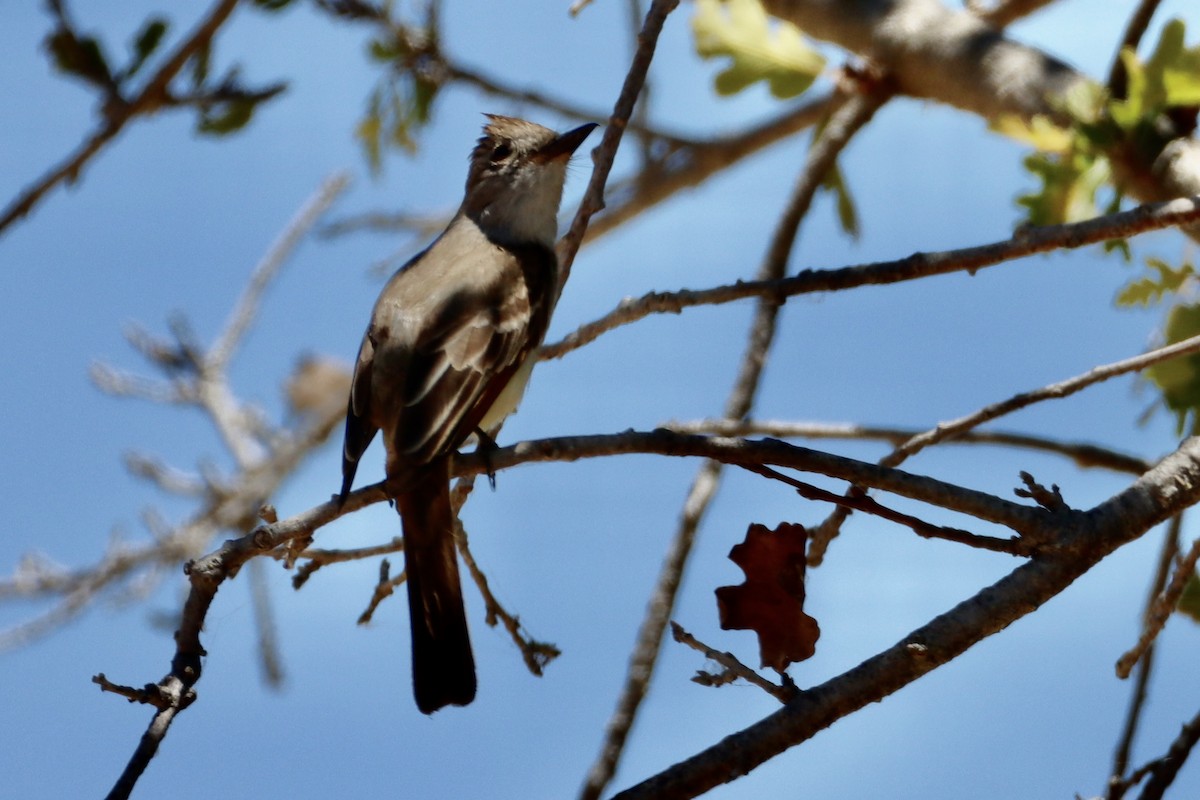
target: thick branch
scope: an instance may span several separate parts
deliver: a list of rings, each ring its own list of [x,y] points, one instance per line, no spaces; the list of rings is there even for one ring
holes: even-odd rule
[[[839,719],[885,697],[959,655],[979,641],[999,631],[1055,596],[1116,548],[1136,538],[1181,509],[1200,500],[1200,438],[1187,439],[1178,450],[1120,494],[1092,510],[1062,533],[1087,545],[1064,555],[1036,559],[916,630],[896,644],[845,673],[807,691],[770,716],[616,796],[615,800],[676,800],[693,797],[743,775],[787,749],[810,738]]]
[[[1062,120],[1063,101],[1072,90],[1090,79],[1051,56],[1013,40],[968,11],[952,9],[937,0],[763,0],[769,12],[800,27],[804,31],[878,63],[893,78],[900,93],[939,101],[993,120],[1010,113],[1026,117],[1043,115]],[[1139,155],[1117,146],[1110,154],[1123,188],[1144,203],[1200,194],[1200,143],[1190,138],[1177,138],[1150,164]],[[1200,228],[1187,231],[1194,238],[1200,236]]]

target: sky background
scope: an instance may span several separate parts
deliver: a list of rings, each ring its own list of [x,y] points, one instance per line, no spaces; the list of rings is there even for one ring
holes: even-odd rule
[[[68,191],[58,190],[0,239],[1,472],[7,525],[0,539],[0,570],[9,574],[30,550],[70,567],[94,563],[115,534],[142,541],[144,509],[182,520],[190,508],[125,473],[120,457],[130,449],[158,455],[183,469],[230,460],[198,412],[102,395],[87,378],[94,361],[145,371],[122,337],[130,323],[159,333],[181,311],[204,341],[219,333],[253,265],[325,177],[346,170],[354,180],[330,218],[376,209],[449,212],[457,205],[482,112],[525,114],[562,130],[570,122],[457,87],[440,97],[416,158],[391,157],[373,180],[352,135],[377,73],[365,56],[366,29],[332,22],[302,6],[277,16],[241,8],[217,41],[218,64],[240,63],[251,86],[285,78],[291,87],[236,137],[197,139],[190,114],[169,112],[129,126]],[[268,564],[287,677],[281,692],[260,681],[247,580],[226,584],[208,617],[200,700],[178,719],[134,797],[573,797],[591,763],[623,680],[630,646],[697,462],[641,456],[523,467],[501,473],[497,492],[475,491],[464,516],[475,554],[502,602],[535,634],[565,651],[540,680],[528,675],[505,633],[485,628],[478,593],[466,588],[481,685],[476,703],[426,718],[413,707],[409,684],[407,613],[399,599],[384,604],[368,628],[354,625],[375,586],[377,561],[327,568],[296,593],[284,569]],[[939,670],[708,796],[722,800],[768,797],[1064,798],[1101,793],[1130,691],[1112,665],[1133,640],[1160,537],[1156,531],[1120,551],[1043,608]],[[1135,271],[1091,248],[913,283],[793,299],[786,310],[756,410],[757,417],[923,427],[1146,349],[1162,312],[1114,310],[1111,298]],[[0,657],[0,700],[7,740],[0,750],[0,797],[101,797],[121,772],[150,714],[96,688],[93,673],[134,686],[159,679],[173,651],[169,630],[150,621],[177,608],[185,580],[173,572],[143,602],[107,602],[55,634]],[[858,242],[840,234],[827,196],[804,223],[791,268],[841,266],[1005,239],[1019,215],[1013,198],[1032,187],[1018,145],[988,132],[978,117],[902,98],[888,104],[840,160],[864,225]],[[554,435],[611,432],[719,414],[738,366],[751,302],[646,319],[538,370],[520,413],[505,427],[501,443]],[[554,317],[550,341],[644,291],[710,287],[753,274],[805,155],[808,135],[781,143],[584,248]],[[857,515],[808,581],[808,608],[823,628],[816,657],[790,670],[800,686],[817,684],[848,669],[1011,570],[1010,558],[926,540]],[[230,375],[235,391],[279,419],[282,383],[304,351],[351,360],[382,278],[371,265],[413,244],[391,235],[306,240],[271,290]],[[516,84],[550,91],[606,113],[617,95],[630,56],[623,1],[599,0],[572,21],[563,2],[492,5],[446,2],[443,41],[454,56]],[[69,152],[92,125],[92,95],[51,70],[39,43],[51,26],[41,2],[4,2],[0,76],[0,203]],[[776,702],[754,687],[703,688],[688,681],[706,662],[695,652],[669,642],[613,789],[638,781],[772,712]],[[828,510],[751,476],[729,473],[701,533],[674,618],[704,641],[756,662],[753,634],[719,631],[712,589],[743,579],[726,555],[750,522],[819,522]],[[724,99],[710,89],[715,67],[693,55],[686,4],[669,19],[652,72],[654,123],[698,138],[742,129],[783,109],[761,87]],[[1154,459],[1176,446],[1173,423],[1162,414],[1135,426],[1152,397],[1127,378],[1007,418],[1001,427],[1099,443]],[[921,455],[909,469],[1007,496],[1021,469],[1060,487],[1071,506],[1088,507],[1126,486],[1128,477],[1078,469],[1062,458],[949,445]],[[1200,629],[1179,618],[1165,632],[1135,763],[1159,755],[1200,702]],[[1066,1],[1012,28],[1015,35],[1101,77],[1133,3]],[[338,442],[330,441],[272,499],[283,517],[323,502],[340,485]],[[76,22],[119,49],[155,5],[71,2]],[[321,530],[319,547],[351,547],[388,540],[399,531],[392,511],[376,506]],[[1176,261],[1191,249],[1170,232],[1138,239],[1138,252]],[[576,158],[562,216],[573,212],[591,162]],[[43,607],[9,600],[0,605],[0,626],[14,625]],[[821,447],[867,460],[882,456],[880,445],[825,442]],[[1200,28],[1194,6],[1164,1],[1153,31],[1174,14]],[[1182,773],[1173,796],[1200,797],[1200,767]],[[382,477],[379,449],[364,457],[360,484]],[[171,11],[175,37],[202,13],[196,3],[187,16]],[[964,520],[920,509],[931,521],[962,525]]]

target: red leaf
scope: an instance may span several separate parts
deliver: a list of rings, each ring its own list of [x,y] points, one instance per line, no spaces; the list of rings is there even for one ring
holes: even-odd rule
[[[820,631],[816,620],[803,611],[807,532],[802,525],[782,523],[773,531],[760,524],[750,524],[744,541],[731,548],[729,558],[742,569],[747,579],[741,585],[720,587],[715,590],[722,629],[754,630],[759,638],[761,665],[782,672],[788,665],[812,657]]]

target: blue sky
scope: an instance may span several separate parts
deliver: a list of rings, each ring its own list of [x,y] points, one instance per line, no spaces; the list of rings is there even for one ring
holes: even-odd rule
[[[71,567],[92,563],[117,536],[140,541],[144,508],[180,520],[189,508],[125,474],[119,458],[129,449],[160,455],[182,468],[230,461],[199,413],[100,395],[86,375],[95,360],[142,371],[121,333],[132,322],[159,333],[179,310],[206,341],[218,332],[252,267],[301,204],[331,172],[350,171],[355,181],[333,216],[374,209],[450,211],[457,203],[482,111],[524,114],[561,129],[566,121],[459,89],[441,97],[417,158],[396,157],[372,180],[351,135],[375,75],[364,56],[364,31],[298,9],[273,18],[243,8],[219,40],[217,58],[242,62],[248,83],[290,80],[289,93],[263,109],[246,132],[224,140],[196,139],[186,114],[164,114],[130,127],[68,191],[58,190],[0,240],[0,360],[7,425],[0,429],[8,533],[0,538],[0,566],[7,574],[29,550]],[[180,717],[135,796],[183,798],[221,796],[565,797],[574,794],[594,756],[623,677],[628,651],[696,462],[633,457],[511,469],[473,497],[464,518],[493,587],[531,630],[565,650],[541,680],[528,676],[507,637],[482,625],[482,603],[467,590],[480,675],[479,700],[425,719],[410,702],[406,610],[392,601],[366,629],[354,624],[375,583],[374,561],[325,570],[297,593],[280,567],[268,565],[288,681],[278,693],[259,682],[246,581],[224,587],[208,621],[200,701]],[[1133,640],[1159,537],[1155,532],[1118,553],[1044,608],[949,665],[709,796],[723,800],[772,796],[1058,798],[1101,791],[1130,687],[1113,676],[1113,662]],[[1152,341],[1159,313],[1113,310],[1111,297],[1134,273],[1095,249],[1023,260],[979,273],[796,299],[788,307],[756,411],[765,418],[924,426],[1141,351]],[[841,159],[864,225],[857,243],[838,233],[827,197],[804,224],[792,267],[831,267],[1003,239],[1018,215],[1013,198],[1032,184],[1020,169],[1021,149],[964,114],[908,99],[889,104]],[[147,711],[100,692],[89,682],[96,671],[134,685],[158,679],[172,654],[169,632],[150,625],[149,614],[174,611],[185,587],[174,571],[142,601],[105,603],[55,635],[0,657],[0,700],[12,735],[0,753],[3,794],[34,799],[100,795],[114,781],[148,721]],[[521,411],[504,429],[503,440],[640,428],[719,413],[736,370],[752,305],[742,303],[642,321],[538,371]],[[713,286],[753,274],[803,156],[808,137],[782,143],[582,250],[552,326],[551,340],[645,290]],[[800,685],[819,683],[878,651],[1012,568],[1006,558],[922,540],[877,520],[856,517],[809,582],[809,607],[824,631],[815,657],[790,671]],[[302,351],[351,359],[381,280],[369,267],[407,244],[384,235],[306,241],[272,290],[231,374],[236,391],[278,417],[281,383]],[[623,3],[599,0],[573,21],[562,4],[509,3],[478,25],[479,6],[447,3],[445,43],[463,61],[602,110],[612,106],[628,59]],[[91,124],[91,95],[51,72],[38,44],[50,25],[39,3],[5,9],[0,77],[0,194],[6,200],[74,146]],[[705,664],[696,653],[669,643],[615,787],[626,786],[769,714],[774,702],[754,688],[703,689],[687,679]],[[755,661],[751,634],[719,631],[711,590],[742,579],[725,555],[751,522],[819,522],[826,509],[753,477],[729,473],[699,540],[675,618],[704,641]],[[697,137],[740,128],[781,108],[761,89],[723,100],[711,92],[712,67],[691,54],[686,5],[669,20],[654,68],[653,120]],[[1100,443],[1153,458],[1175,447],[1165,416],[1134,425],[1151,397],[1127,378],[1013,416],[1002,427]],[[993,449],[948,447],[924,454],[908,468],[1006,495],[1023,469],[1060,486],[1071,505],[1086,508],[1127,484],[1125,477],[1077,469],[1065,460]],[[1103,75],[1130,4],[1069,1],[1014,29],[1092,75]],[[1158,755],[1200,701],[1194,676],[1200,630],[1179,618],[1166,631],[1137,761]],[[324,501],[340,482],[336,442],[304,464],[273,501],[284,516]],[[389,539],[398,531],[392,511],[375,507],[322,530],[318,545],[341,548]],[[74,2],[75,20],[120,44],[154,5]],[[1179,235],[1146,237],[1140,251],[1173,260],[1191,251]],[[590,165],[576,158],[563,209],[573,211]],[[39,607],[6,602],[0,624],[18,623]],[[382,454],[372,450],[359,470],[364,482],[382,475]],[[1200,770],[1182,774],[1175,797],[1200,793]],[[877,445],[827,444],[861,459],[882,455]],[[1188,8],[1181,0],[1164,3],[1158,23]],[[195,18],[172,18],[177,33]]]

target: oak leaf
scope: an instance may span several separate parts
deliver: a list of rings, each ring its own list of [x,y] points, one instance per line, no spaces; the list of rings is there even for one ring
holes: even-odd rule
[[[774,531],[761,524],[750,524],[744,541],[732,547],[729,557],[745,573],[746,581],[738,586],[723,586],[715,590],[722,630],[753,630],[758,635],[762,667],[770,667],[782,673],[790,664],[812,657],[820,631],[817,621],[803,611],[807,532],[801,524],[781,523]]]

